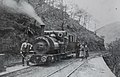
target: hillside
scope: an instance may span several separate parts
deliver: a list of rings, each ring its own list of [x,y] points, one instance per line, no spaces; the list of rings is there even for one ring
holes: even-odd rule
[[[59,9],[52,7],[41,1],[38,7],[38,1],[40,0],[32,1],[34,0],[29,0],[29,3],[35,8],[36,8],[35,10],[40,17],[41,17],[43,22],[44,22],[46,26],[45,29],[48,30],[61,30],[63,29],[73,34],[74,34],[79,37],[79,40],[84,41],[86,41],[89,45],[90,50],[94,51],[97,50],[103,50],[104,48],[104,40],[97,36],[92,32],[88,30],[82,26],[76,21],[70,18],[68,14],[67,13],[62,11]],[[4,51],[10,52],[14,52],[18,53],[20,48],[21,43],[23,42],[26,37],[31,37],[26,34],[27,27],[29,26],[34,30],[36,34],[39,34],[40,30],[39,32],[40,29],[36,26],[38,26],[41,24],[37,23],[37,25],[36,22],[34,19],[24,14],[12,13],[8,13],[10,12],[5,11],[5,9],[0,9],[1,10],[0,13],[1,14],[0,19],[0,48],[1,52],[6,52]],[[64,20],[64,25],[63,22],[63,18]],[[37,5],[37,8],[36,7]]]
[[[102,36],[104,36],[105,42],[105,43],[109,43],[116,40],[116,39],[120,38],[120,22],[114,22],[116,23],[112,23],[104,26],[96,31],[97,33],[97,35]]]

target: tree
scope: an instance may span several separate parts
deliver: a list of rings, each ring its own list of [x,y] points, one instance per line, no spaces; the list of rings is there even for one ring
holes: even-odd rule
[[[80,25],[84,26],[86,29],[87,25],[88,27],[91,20],[92,20],[92,16],[87,12],[83,9],[79,9],[79,6],[75,4],[72,5],[71,4],[68,12],[68,13],[70,16],[72,18],[78,21]]]
[[[61,29],[64,30],[64,26],[66,23],[66,19],[67,9],[67,5],[64,5],[63,0],[45,0],[45,2],[51,6],[53,6],[55,8],[59,9],[61,12],[62,17],[61,22],[62,20],[61,25]]]
[[[117,75],[120,75],[120,68],[117,67],[120,67],[119,62],[120,64],[120,39],[117,39],[114,41],[109,44],[108,43],[107,49],[111,55],[109,58],[109,64],[112,71],[116,76],[116,77],[120,77]]]

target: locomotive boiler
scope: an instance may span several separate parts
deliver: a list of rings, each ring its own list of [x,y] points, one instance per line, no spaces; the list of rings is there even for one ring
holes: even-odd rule
[[[32,52],[34,52],[34,54],[30,54],[26,57],[28,57],[27,62],[30,62],[36,64],[42,64],[46,63],[53,62],[60,60],[61,58],[65,58],[68,55],[72,53],[75,48],[76,39],[75,36],[69,34],[65,31],[52,30],[50,31],[44,31],[44,27],[46,27],[42,25],[41,28],[41,35],[35,38],[33,42],[33,51],[29,51]]]

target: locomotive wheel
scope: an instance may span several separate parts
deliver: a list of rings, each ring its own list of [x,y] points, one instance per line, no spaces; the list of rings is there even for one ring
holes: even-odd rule
[[[67,58],[67,54],[62,54],[61,57],[62,55],[62,59],[66,59]]]
[[[50,62],[54,63],[55,61],[55,56],[52,56],[52,61]]]
[[[56,62],[55,61],[55,57],[53,56],[48,56],[48,58],[47,62],[52,63]]]
[[[60,55],[56,55],[58,56],[55,56],[55,61],[60,61],[61,60],[61,56]]]
[[[58,61],[62,60],[61,59],[60,55],[59,57],[58,55]]]
[[[57,56],[54,56],[54,62],[58,61],[57,60]]]
[[[53,58],[51,62],[53,63],[59,61],[59,57],[58,56],[54,56],[51,58]]]

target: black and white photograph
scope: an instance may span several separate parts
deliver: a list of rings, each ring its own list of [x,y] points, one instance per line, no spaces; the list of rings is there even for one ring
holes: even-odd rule
[[[0,77],[120,77],[120,0],[0,0]]]

